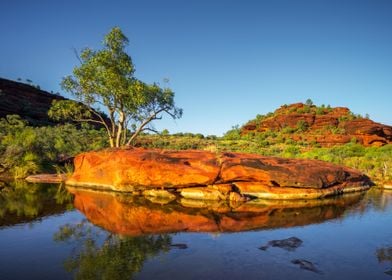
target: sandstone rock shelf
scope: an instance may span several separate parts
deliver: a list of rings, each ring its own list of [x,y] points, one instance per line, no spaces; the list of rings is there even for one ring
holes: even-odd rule
[[[188,199],[229,200],[241,201],[253,198],[284,199],[312,199],[347,193],[367,190],[372,183],[368,177],[355,170],[316,160],[287,159],[250,154],[234,153],[217,153],[193,150],[183,151],[176,151],[152,149],[151,150],[131,148],[129,149],[111,149],[80,154],[74,159],[75,173],[65,182],[69,185],[124,192],[138,193],[158,197],[172,197],[174,193]]]

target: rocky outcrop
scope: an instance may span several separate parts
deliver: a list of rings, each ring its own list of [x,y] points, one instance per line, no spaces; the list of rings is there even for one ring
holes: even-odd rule
[[[56,122],[48,118],[48,112],[52,104],[53,100],[65,100],[65,98],[58,95],[47,92],[30,85],[5,79],[0,78],[0,119],[8,115],[19,115],[23,119],[27,120],[31,125],[51,125],[56,124]]]
[[[361,191],[365,190],[372,184],[369,178],[363,174],[355,170],[320,161],[312,160],[287,159],[249,154],[231,153],[217,153],[191,150],[182,151],[131,149],[112,149],[95,152],[84,153],[76,156],[74,161],[75,173],[65,182],[70,185],[96,188],[126,192],[140,192],[150,189],[165,189],[181,195],[186,198],[221,200],[229,199],[242,200],[244,196],[250,198],[255,197],[277,199],[319,198],[343,193]]]
[[[271,229],[292,226],[301,226],[314,223],[319,223],[329,219],[334,219],[343,215],[346,211],[360,202],[363,195],[359,193],[351,194],[337,198],[301,201],[267,201],[263,200],[251,201],[235,207],[225,201],[215,202],[217,201],[190,204],[188,200],[180,199],[178,203],[174,202],[167,205],[159,205],[151,202],[142,197],[110,192],[104,192],[78,188],[68,187],[69,191],[74,195],[74,206],[83,213],[90,222],[111,232],[122,235],[135,236],[150,234],[181,232],[235,232],[260,229]]]
[[[381,146],[392,143],[392,126],[384,125],[363,117],[354,115],[348,108],[340,107],[332,108],[328,107],[317,107],[313,105],[307,105],[300,103],[289,105],[285,105],[263,118],[250,121],[240,129],[242,134],[255,133],[262,133],[270,131],[279,132],[295,141],[304,141],[310,143],[317,143],[325,147],[344,144],[354,140],[359,143],[365,146]]]

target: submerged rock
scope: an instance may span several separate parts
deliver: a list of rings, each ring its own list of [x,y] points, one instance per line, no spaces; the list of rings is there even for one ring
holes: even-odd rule
[[[191,150],[185,151],[176,151],[152,149],[110,149],[102,151],[84,153],[75,157],[75,173],[66,181],[69,185],[90,187],[102,189],[129,192],[153,189],[169,189],[179,192],[184,198],[215,200],[221,200],[230,199],[237,200],[244,196],[274,199],[318,198],[352,192],[367,190],[372,183],[368,177],[356,170],[316,160],[287,159],[249,154],[233,153],[217,153]],[[232,191],[239,195],[231,195]]]
[[[186,249],[188,248],[187,244],[180,243],[178,244],[171,244],[170,247],[173,248],[180,249],[184,250],[182,249]]]
[[[293,251],[302,245],[303,241],[300,239],[296,237],[291,237],[286,239],[280,240],[273,240],[268,242],[267,245],[265,245],[259,248],[261,250],[266,250],[270,247],[278,247],[288,251]]]
[[[299,265],[300,268],[306,270],[311,271],[315,273],[322,274],[322,273],[312,262],[302,259],[295,259],[290,262],[296,265]]]

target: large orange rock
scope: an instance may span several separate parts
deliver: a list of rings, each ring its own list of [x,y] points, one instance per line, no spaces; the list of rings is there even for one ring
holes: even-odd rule
[[[320,161],[312,160],[287,159],[249,154],[233,153],[216,153],[204,151],[171,151],[139,149],[113,149],[80,154],[75,159],[75,173],[66,181],[68,185],[83,186],[120,191],[131,192],[148,189],[166,189],[171,190],[194,187],[188,190],[179,191],[185,198],[206,199],[220,199],[229,198],[231,192],[259,197],[266,197],[265,192],[275,193],[268,198],[300,198],[316,198],[346,192],[353,192],[367,189],[371,182],[365,175],[355,170]],[[283,195],[287,193],[297,195]],[[333,187],[330,191],[325,191]]]

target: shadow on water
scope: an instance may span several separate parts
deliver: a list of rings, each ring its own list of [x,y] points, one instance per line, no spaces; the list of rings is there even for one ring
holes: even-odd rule
[[[44,217],[62,213],[69,209],[73,209],[73,203],[72,196],[63,185],[43,184],[31,184],[22,180],[9,183],[3,183],[0,189],[0,227],[9,226],[22,223],[31,222]]]

